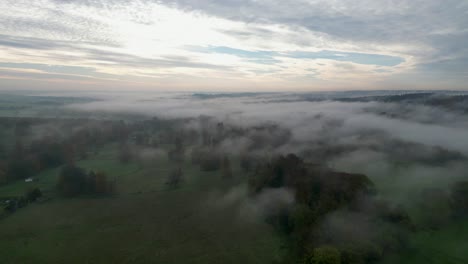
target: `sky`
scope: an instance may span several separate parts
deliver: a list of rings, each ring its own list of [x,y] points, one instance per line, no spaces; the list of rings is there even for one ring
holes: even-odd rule
[[[135,0],[0,0],[0,89],[7,90],[27,89],[123,90],[256,91],[304,91],[396,89],[433,89],[468,90],[468,0],[298,0],[294,1],[264,0]]]

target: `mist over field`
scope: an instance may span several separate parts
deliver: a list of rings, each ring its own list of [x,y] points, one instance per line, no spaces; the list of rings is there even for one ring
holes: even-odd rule
[[[180,221],[184,228],[201,224],[215,227],[209,241],[217,241],[236,228],[256,229],[253,233],[265,239],[249,248],[263,247],[266,251],[257,256],[264,262],[274,261],[288,263],[288,259],[312,261],[322,253],[331,258],[339,257],[343,263],[384,263],[409,259],[425,259],[427,247],[444,235],[448,244],[460,244],[458,238],[449,239],[451,232],[463,230],[465,186],[468,168],[468,94],[462,92],[378,91],[371,92],[275,93],[115,93],[111,95],[99,93],[32,93],[20,95],[5,94],[17,107],[4,106],[2,113],[3,136],[0,191],[5,208],[3,233],[9,236],[30,225],[14,220],[35,209],[38,218],[53,214],[59,224],[71,216],[68,207],[84,217],[76,226],[92,218],[99,225],[119,225],[128,218],[119,214],[136,210],[133,214],[144,230],[155,228],[151,237],[138,239],[149,243],[162,234],[150,222],[160,222],[170,234],[178,228],[173,221]],[[44,234],[30,226],[32,247],[44,247]],[[464,259],[460,245],[445,250],[442,256]],[[232,255],[217,258],[238,258],[250,253],[243,248]],[[177,235],[172,237],[175,249],[192,250],[176,242],[181,238]],[[241,232],[232,243],[244,243],[247,234]],[[121,249],[129,246],[124,240],[117,244],[105,241]],[[41,226],[47,233],[61,226]],[[93,205],[86,209],[78,209],[79,203]],[[103,240],[93,239],[92,245],[102,245]],[[149,210],[154,212],[143,217],[137,216]],[[69,259],[61,254],[54,261]],[[152,258],[144,254],[142,264]],[[433,239],[425,241],[424,237],[432,233]],[[125,230],[125,236],[130,236],[135,231]],[[14,197],[26,190],[24,198]],[[164,260],[174,256],[169,250]],[[278,248],[275,254],[267,254],[274,248]],[[94,253],[89,257],[100,259]],[[201,234],[209,231],[202,227]],[[222,224],[227,216],[231,220]]]
[[[331,152],[327,158],[321,152],[317,157],[310,153],[306,157],[312,160],[327,159],[328,165],[341,169],[357,171],[375,176],[396,174],[409,183],[416,181],[421,188],[440,186],[441,182],[432,177],[442,176],[442,182],[451,183],[462,177],[467,165],[465,157],[468,153],[468,123],[467,106],[434,107],[430,104],[431,100],[442,100],[452,95],[445,93],[435,93],[428,96],[424,93],[415,93],[417,99],[405,99],[405,93],[395,92],[396,97],[402,97],[394,102],[382,102],[379,97],[372,101],[373,93],[355,95],[349,93],[299,94],[276,93],[268,94],[196,94],[182,93],[141,96],[124,96],[81,104],[71,104],[67,108],[87,112],[110,113],[130,113],[150,117],[156,117],[165,119],[178,118],[192,118],[183,129],[203,130],[197,118],[207,116],[228,126],[247,128],[251,126],[269,124],[278,125],[284,135],[258,135],[280,140],[258,148],[252,149],[252,136],[227,138],[221,142],[219,148],[237,155],[244,151],[255,151],[265,155],[286,154],[290,152],[305,153],[327,149]],[[468,103],[467,95],[458,92],[455,96]],[[396,168],[403,163],[403,168]]]

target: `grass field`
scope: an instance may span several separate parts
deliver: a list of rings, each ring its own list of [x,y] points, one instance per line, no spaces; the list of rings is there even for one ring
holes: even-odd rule
[[[468,223],[465,221],[455,223],[436,231],[430,231],[418,232],[412,235],[410,244],[413,250],[410,250],[405,254],[397,256],[392,256],[385,260],[385,264],[399,263],[406,264],[437,264],[441,263],[454,264],[461,264],[468,263],[468,242],[465,237],[468,237]]]
[[[410,250],[402,255],[396,255],[387,257],[381,264],[393,264],[397,263],[406,264],[439,264],[443,263],[452,264],[459,264],[468,263],[468,242],[466,239],[468,236],[468,222],[457,222],[442,226],[439,230],[428,231],[422,230],[410,234]],[[393,170],[394,174],[383,177],[378,174],[379,169],[371,171],[361,171],[358,167],[351,171],[357,173],[363,173],[369,176],[375,184],[379,196],[386,200],[403,205],[409,214],[414,223],[419,224],[421,210],[417,202],[421,191],[428,186],[434,186],[434,182],[429,182],[422,177],[417,183],[417,188],[413,185],[403,185],[405,175],[401,175],[400,171],[401,167],[395,166]],[[447,181],[442,178],[439,185],[440,188],[448,187]],[[426,214],[436,214],[442,212],[423,212]]]
[[[236,208],[227,206],[223,208],[210,206],[210,193],[216,190],[228,189],[243,180],[237,171],[237,180],[224,180],[216,173],[203,173],[187,162],[184,166],[185,182],[179,189],[169,190],[164,184],[170,165],[165,158],[158,159],[150,166],[136,163],[120,164],[113,155],[115,146],[108,146],[96,155],[86,160],[78,161],[77,165],[88,169],[103,170],[116,179],[118,193],[111,197],[86,197],[70,199],[63,199],[54,194],[54,190],[58,169],[48,170],[37,177],[38,181],[33,183],[17,182],[0,188],[0,196],[19,195],[33,185],[37,185],[52,199],[46,202],[32,204],[1,220],[0,225],[0,249],[1,263],[206,263],[270,263],[279,257],[281,241],[269,226],[261,221],[242,220]]]

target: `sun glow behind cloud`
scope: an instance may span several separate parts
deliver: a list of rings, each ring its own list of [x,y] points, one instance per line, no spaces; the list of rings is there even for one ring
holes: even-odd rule
[[[388,88],[395,83],[404,82],[405,75],[418,73],[418,65],[422,62],[431,60],[425,55],[434,50],[431,46],[416,42],[400,44],[339,38],[323,30],[312,30],[308,27],[282,21],[233,19],[202,10],[187,8],[172,3],[147,1],[71,1],[65,0],[15,1],[7,0],[0,3],[3,12],[0,16],[0,64],[1,88],[32,88],[33,84],[50,87],[49,82],[66,82],[71,78],[74,85],[92,88],[100,87],[174,89],[237,89],[241,90],[260,89],[266,90],[343,89],[357,89]],[[341,12],[351,12],[345,5],[329,9]],[[398,12],[399,8],[381,11]]]

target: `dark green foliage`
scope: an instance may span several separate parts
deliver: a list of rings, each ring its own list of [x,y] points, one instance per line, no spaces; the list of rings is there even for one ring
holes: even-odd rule
[[[60,194],[66,197],[72,197],[84,194],[110,194],[114,192],[114,183],[108,181],[106,174],[102,172],[95,173],[91,171],[88,175],[83,169],[82,169],[73,165],[66,165],[60,170],[57,186],[58,190]]]
[[[254,162],[250,156],[246,155],[241,155],[240,158],[240,166],[244,173],[245,172],[250,172],[254,165]]]
[[[200,166],[200,170],[205,171],[215,171],[220,169],[222,164],[221,155],[218,153],[210,149],[196,149],[192,150],[192,162],[193,164],[197,164]]]
[[[80,194],[85,193],[86,189],[86,172],[82,169],[78,167],[71,165],[66,165],[60,170],[57,187],[59,191],[63,196],[70,197],[76,196]]]
[[[290,254],[300,259],[304,259],[306,263],[374,263],[382,258],[384,251],[393,252],[406,246],[406,235],[412,228],[412,223],[408,215],[402,208],[392,207],[375,199],[375,187],[366,175],[336,172],[324,167],[305,163],[295,155],[289,155],[276,157],[257,168],[256,172],[249,180],[250,195],[260,194],[265,188],[286,188],[294,190],[296,205],[282,214],[275,215],[276,219],[266,219],[289,237]],[[316,248],[325,244],[333,247]],[[287,220],[285,226],[283,220],[285,215]],[[334,215],[335,211],[342,213]]]
[[[468,217],[468,181],[461,181],[453,185],[451,192],[451,198],[453,214],[456,217]]]
[[[13,180],[24,179],[30,177],[35,174],[34,166],[31,160],[20,158],[21,159],[17,159],[11,160],[8,164],[8,168],[7,172],[8,176],[7,175],[8,180]]]
[[[26,192],[25,197],[28,202],[34,202],[43,195],[39,188],[32,188]]]
[[[172,170],[169,174],[166,183],[170,188],[178,188],[183,180],[183,173],[181,168],[179,168]]]
[[[293,154],[290,154],[285,157],[281,156],[272,160],[272,161],[257,167],[255,174],[250,178],[249,185],[250,191],[253,193],[258,193],[264,188],[277,188],[294,185],[294,182],[303,177],[307,173],[304,165],[300,159]]]
[[[307,255],[305,261],[306,264],[341,264],[341,254],[339,250],[332,246],[323,246],[315,248],[312,250]]]
[[[80,158],[84,158],[88,156],[88,150],[96,150],[96,148],[108,142],[118,142],[122,144],[127,140],[130,129],[126,124],[121,121],[94,121],[79,119],[71,119],[23,118],[19,121],[0,118],[0,120],[3,124],[11,122],[15,128],[14,133],[14,147],[8,150],[4,150],[5,161],[0,162],[0,184],[31,177],[47,169],[57,167],[66,163],[73,163]],[[47,125],[51,127],[51,130],[37,138],[30,128],[37,125],[43,126]]]
[[[7,175],[8,177],[7,171],[7,167],[6,162],[5,162],[1,160],[0,161],[0,185],[6,183],[8,180]]]
[[[56,167],[64,163],[66,155],[65,150],[66,150],[64,146],[58,142],[46,140],[36,141],[31,144],[30,149],[31,152],[36,153],[38,160],[43,168],[47,168]]]
[[[185,158],[185,149],[183,145],[183,142],[181,137],[177,136],[174,140],[174,148],[168,151],[168,155],[169,161],[178,162],[183,162]]]
[[[12,213],[24,207],[28,204],[28,202],[25,198],[21,196],[22,197],[17,197],[9,199],[7,202],[5,208],[4,206],[4,211],[9,212],[7,213]]]
[[[133,156],[132,151],[131,153],[130,147],[126,144],[124,144],[120,146],[118,154],[118,160],[122,163],[128,163],[132,160]]]
[[[232,171],[229,158],[228,158],[226,154],[223,158],[221,166],[222,176],[224,178],[232,178]]]

